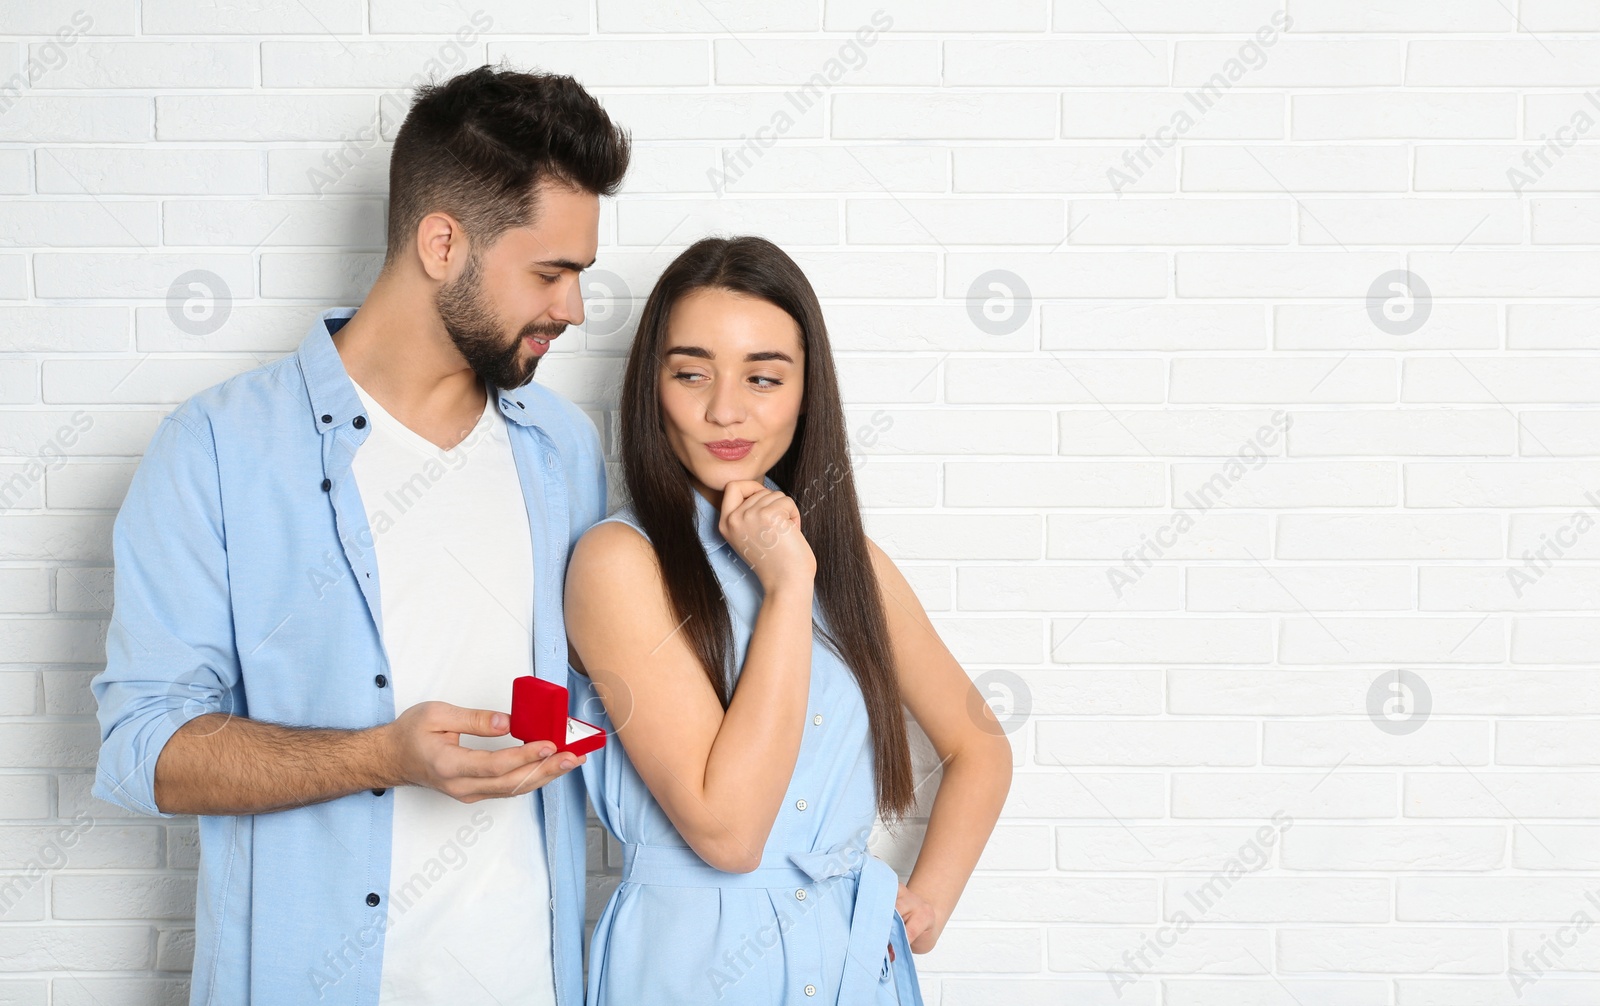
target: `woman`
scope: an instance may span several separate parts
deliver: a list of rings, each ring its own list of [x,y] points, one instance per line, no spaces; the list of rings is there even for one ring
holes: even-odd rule
[[[623,844],[623,879],[598,921],[589,952],[588,1006],[670,1003],[922,1003],[911,956],[933,948],[992,830],[1009,786],[1012,752],[997,722],[940,639],[900,571],[862,531],[831,350],[816,295],[795,263],[768,240],[743,237],[697,241],[667,268],[645,305],[623,380],[620,450],[631,504],[589,530],[577,544],[567,574],[565,607],[576,692],[615,741],[591,754],[581,768],[600,819]],[[916,793],[902,709],[909,708],[941,757],[944,768],[920,855],[907,883],[865,849],[876,812],[895,821],[914,809]]]

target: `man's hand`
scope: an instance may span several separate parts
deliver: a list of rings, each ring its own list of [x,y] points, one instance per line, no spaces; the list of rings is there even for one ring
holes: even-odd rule
[[[491,737],[509,733],[509,715],[439,702],[425,702],[412,707],[391,723],[360,729],[293,727],[214,712],[195,717],[174,732],[158,757],[154,775],[154,797],[160,812],[184,814],[258,814],[298,808],[360,792],[410,784],[427,786],[467,803],[530,792],[585,761],[569,752],[553,756],[554,740],[491,750],[461,747],[462,734]]]
[[[584,762],[586,758],[567,752],[555,755],[556,744],[548,739],[490,751],[460,746],[460,735],[495,737],[509,733],[509,716],[488,710],[464,708],[440,701],[426,701],[408,708],[393,722],[381,727],[390,761],[400,782],[432,788],[465,803],[517,795],[535,790]]]

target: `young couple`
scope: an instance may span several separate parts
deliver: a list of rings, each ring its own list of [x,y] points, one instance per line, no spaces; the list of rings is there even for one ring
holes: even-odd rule
[[[595,425],[575,406],[532,378],[551,341],[584,321],[579,276],[597,257],[601,198],[618,190],[630,157],[628,137],[571,78],[482,68],[420,92],[393,145],[387,259],[361,308],[324,311],[294,353],[193,396],[160,422],[114,524],[115,602],[104,671],[92,681],[104,738],[93,794],[140,814],[199,814],[200,857],[191,1002],[401,1004],[920,1003],[912,954],[933,948],[991,832],[1010,782],[1011,748],[893,562],[863,534],[834,362],[816,295],[791,258],[761,238],[702,239],[668,265],[644,307],[625,370],[618,442],[628,506],[607,517],[605,463]],[[527,674],[570,688],[569,711],[606,729],[608,743],[583,758],[508,736],[511,680]],[[621,845],[621,882],[595,925],[584,979],[586,798]],[[931,795],[926,835],[907,883],[866,848],[876,814],[894,823]],[[929,736],[943,769],[921,780],[909,758],[905,709]]]

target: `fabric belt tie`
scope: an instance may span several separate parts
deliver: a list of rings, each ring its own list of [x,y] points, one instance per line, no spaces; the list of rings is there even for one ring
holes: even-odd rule
[[[895,908],[900,880],[892,867],[860,845],[844,844],[831,849],[790,854],[791,865],[762,866],[745,874],[722,871],[706,863],[689,847],[623,844],[622,882],[675,887],[708,887],[765,889],[802,887],[838,877],[853,876],[857,882],[847,947],[848,960],[841,982],[840,1004],[869,1004],[876,1000],[878,984],[893,970],[901,1004],[923,1006],[903,921]],[[886,947],[893,945],[895,960],[889,963]]]

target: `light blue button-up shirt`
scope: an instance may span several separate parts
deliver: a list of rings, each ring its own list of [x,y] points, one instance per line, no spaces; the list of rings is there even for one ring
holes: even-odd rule
[[[182,724],[203,713],[222,712],[295,726],[367,728],[394,720],[393,688],[377,683],[390,672],[381,637],[380,586],[371,533],[351,470],[352,458],[372,428],[330,336],[356,311],[344,307],[322,313],[295,353],[195,394],[160,422],[113,526],[115,600],[104,671],[91,681],[103,737],[93,795],[137,813],[163,816],[154,803],[154,766],[165,743]],[[389,901],[392,793],[365,792],[272,814],[199,817],[201,843],[191,1004],[312,1002],[377,1006]],[[606,478],[598,431],[581,409],[536,382],[492,392],[507,423],[534,544],[533,664],[538,677],[570,685],[561,601],[566,563],[579,536],[605,514]],[[573,771],[539,790],[553,902],[526,910],[552,912],[553,948],[527,947],[527,953],[552,952],[558,1006],[581,1006],[586,803],[581,774]]]

